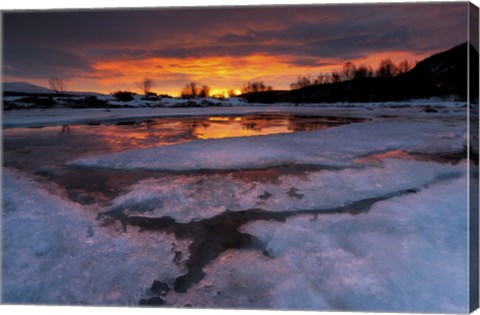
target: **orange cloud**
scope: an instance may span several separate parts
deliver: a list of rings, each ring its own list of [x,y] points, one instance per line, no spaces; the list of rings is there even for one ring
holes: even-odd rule
[[[190,81],[194,81],[208,85],[216,91],[222,91],[232,89],[238,89],[245,81],[254,80],[262,80],[276,88],[287,88],[291,78],[299,74],[320,69],[312,69],[306,66],[294,66],[291,62],[293,57],[285,56],[272,56],[259,54],[242,57],[226,57],[180,58],[150,58],[138,60],[119,60],[103,61],[93,64],[94,76],[98,77],[95,84],[104,92],[108,92],[114,89],[133,89],[138,81],[145,77],[153,78],[156,82],[156,88],[159,92],[177,95],[183,86]]]

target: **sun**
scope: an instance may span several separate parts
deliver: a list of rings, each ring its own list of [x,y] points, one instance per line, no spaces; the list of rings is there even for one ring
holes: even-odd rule
[[[236,96],[241,94],[241,92],[239,89],[231,88],[212,88],[210,92],[210,96],[217,97],[223,97],[228,98],[226,97]]]

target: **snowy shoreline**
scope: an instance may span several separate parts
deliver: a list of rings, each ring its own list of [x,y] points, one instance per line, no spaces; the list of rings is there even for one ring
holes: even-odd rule
[[[260,113],[277,113],[275,112],[331,115],[368,117],[372,115],[383,115],[406,116],[414,114],[418,117],[428,117],[435,115],[448,114],[452,116],[466,117],[466,102],[425,102],[399,102],[367,104],[363,103],[329,104],[303,104],[297,107],[290,104],[277,105],[253,104],[249,106],[223,107],[191,108],[147,108],[71,109],[28,109],[3,111],[3,128],[32,127],[103,122],[104,123],[138,119],[138,120],[151,118],[218,115],[240,115]],[[435,107],[435,112],[425,112],[425,108]]]

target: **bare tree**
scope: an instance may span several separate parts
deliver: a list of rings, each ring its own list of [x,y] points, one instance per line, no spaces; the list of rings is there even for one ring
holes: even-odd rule
[[[362,65],[357,68],[354,74],[354,75],[353,79],[358,80],[356,79],[372,78],[374,73],[373,70],[370,66],[364,66]]]
[[[320,72],[315,80],[314,79],[314,84],[325,84],[330,82],[330,78],[328,74],[321,73]]]
[[[199,97],[208,97],[210,94],[210,90],[211,90],[209,86],[205,85],[203,85],[198,91],[198,93],[197,93]]]
[[[337,72],[331,72],[330,77],[330,82],[332,83],[336,83],[341,82],[342,78],[341,74]]]
[[[302,88],[310,86],[314,84],[314,80],[309,76],[297,76],[297,77],[296,81],[290,84],[290,88],[293,90]]]
[[[180,95],[184,98],[206,97],[210,96],[211,89],[209,86],[205,85],[199,86],[200,84],[196,82],[192,81],[192,82],[186,84],[182,90]]]
[[[235,90],[236,89],[231,89],[229,90],[228,91],[228,97],[235,97],[237,94]]]
[[[149,91],[150,92],[154,85],[154,80],[150,78],[144,78],[141,82],[137,82],[136,85],[136,86],[142,90],[143,90],[145,98],[149,97],[148,96]]]
[[[356,71],[357,70],[356,67],[352,62],[349,61],[344,64],[342,72],[342,77],[343,81],[348,81],[353,79]]]
[[[412,63],[410,61],[406,60],[404,60],[399,63],[396,68],[397,68],[398,74],[406,73],[406,72],[410,71],[413,67]]]
[[[186,84],[184,88],[183,88],[181,92],[181,96],[185,98],[193,98],[197,97],[198,92],[197,83],[193,81],[191,82]]]
[[[266,91],[270,91],[273,89],[272,86],[269,86],[265,85],[263,81],[250,81],[244,83],[241,89],[242,93],[262,92]]]
[[[376,72],[377,77],[392,77],[396,75],[397,74],[397,70],[395,64],[388,58],[386,59],[381,60],[378,70]]]
[[[63,94],[65,90],[65,86],[63,80],[58,77],[51,77],[48,82],[49,84],[50,89],[54,91],[58,94]]]

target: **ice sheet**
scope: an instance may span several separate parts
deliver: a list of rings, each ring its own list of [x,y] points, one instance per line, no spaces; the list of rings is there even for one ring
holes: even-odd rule
[[[467,181],[465,176],[458,179],[436,183],[416,194],[401,196],[377,203],[369,213],[354,216],[349,214],[320,215],[316,218],[307,215],[290,219],[285,223],[258,221],[245,226],[242,231],[255,235],[266,243],[268,251],[275,258],[270,258],[257,251],[226,251],[204,269],[207,275],[202,281],[185,294],[170,294],[169,301],[177,305],[190,305],[254,308],[377,311],[404,312],[444,312],[463,313],[468,312],[467,235],[467,215],[465,193]]]
[[[96,219],[96,213],[50,193],[35,182],[14,171],[5,168],[3,172],[2,261],[2,302],[12,304],[58,304],[137,305],[156,277],[167,278],[182,271],[182,267],[172,263],[176,251],[186,251],[187,242],[175,240],[172,236],[161,233],[140,232],[134,228],[129,229],[129,233],[123,233],[120,228],[113,226],[102,227]]]
[[[175,171],[206,170],[259,169],[289,164],[296,165],[350,166],[356,157],[398,149],[409,151],[426,153],[449,152],[461,152],[466,144],[466,127],[447,123],[417,122],[402,123],[392,122],[371,122],[346,125],[318,131],[260,136],[245,138],[234,138],[199,140],[168,146],[150,148],[75,160],[70,165],[82,167],[92,167],[114,169],[142,169]]]
[[[407,189],[420,189],[439,180],[463,176],[466,171],[466,164],[454,165],[443,165],[438,163],[396,159],[386,159],[380,164],[366,168],[350,168],[336,171],[328,170],[309,172],[304,175],[285,175],[267,181],[245,180],[236,178],[229,174],[170,176],[159,179],[146,179],[134,185],[124,194],[115,199],[108,211],[121,211],[128,214],[152,217],[170,216],[178,222],[187,222],[212,217],[227,210],[234,211],[257,208],[269,211],[289,211],[323,209],[337,207],[357,201]]]

